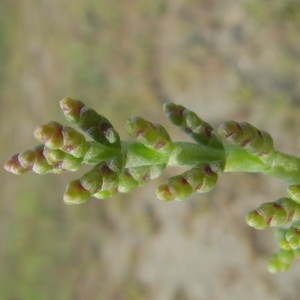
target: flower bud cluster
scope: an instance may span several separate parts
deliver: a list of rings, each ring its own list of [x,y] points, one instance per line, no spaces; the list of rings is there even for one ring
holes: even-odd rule
[[[277,253],[273,254],[268,267],[269,271],[273,273],[287,271],[290,267],[294,260],[300,258],[300,190],[300,185],[292,185],[287,188],[289,198],[282,198],[275,202],[271,202],[265,203],[258,207],[257,209],[250,212],[247,217],[247,224],[257,229],[264,229],[270,227],[275,227],[291,223],[290,228],[277,228],[277,237],[280,249]]]
[[[157,190],[157,197],[162,200],[166,201],[179,200],[183,200],[189,197],[194,192],[200,193],[204,193],[209,191],[215,187],[218,177],[218,175],[221,171],[220,167],[216,164],[204,164],[202,165],[196,166],[185,172],[179,175],[175,176],[169,178],[166,184],[159,186]]]
[[[296,221],[300,220],[300,205],[293,200],[289,198],[281,198],[275,202],[271,202],[265,203],[260,206],[256,209],[248,213],[247,217],[247,221],[248,225],[257,229],[264,229],[270,227],[274,227],[284,225],[292,221]]]
[[[295,250],[291,249],[287,250],[283,249],[280,249],[277,253],[273,254],[270,260],[268,267],[269,272],[273,273],[284,272],[289,270],[291,266],[295,259],[299,259],[300,257],[300,248],[299,248]]]
[[[103,116],[97,113],[96,111],[89,107],[79,100],[69,98],[65,98],[60,101],[60,105],[62,110],[65,115],[66,119],[70,122],[76,125],[96,141],[104,145],[120,147],[120,139],[119,135],[110,122]]]
[[[211,125],[199,118],[197,114],[191,111],[180,105],[173,104],[175,103],[170,103],[172,102],[164,104],[163,108],[165,113],[171,122],[177,126],[186,133],[192,137],[195,141],[204,145],[210,145],[216,147],[223,147],[219,137]]]
[[[11,172],[17,175],[23,174],[32,171],[38,174],[42,174],[53,173],[57,174],[66,171],[75,171],[80,168],[82,163],[82,159],[73,156],[67,153],[57,149],[51,149],[44,145],[40,144],[32,148],[13,155],[5,164],[4,167],[7,171]]]
[[[295,250],[299,248],[300,248],[300,221],[296,221],[291,223],[293,224],[288,228],[282,228],[278,229],[278,237],[279,245],[281,249],[288,250],[292,249]]]
[[[44,124],[40,126],[34,131],[34,135],[36,139],[50,149],[55,150],[60,150],[73,156],[77,158],[82,158],[86,154],[88,147],[87,143],[84,136],[77,131],[71,127],[62,125],[57,122],[51,121],[51,122]]]
[[[163,126],[159,124],[155,124],[140,117],[132,117],[127,121],[126,126],[127,133],[131,136],[136,138],[140,142],[148,148],[163,154],[168,154],[172,151],[173,145],[170,137],[166,130]]]

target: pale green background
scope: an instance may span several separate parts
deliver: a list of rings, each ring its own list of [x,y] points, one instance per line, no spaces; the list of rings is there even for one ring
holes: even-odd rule
[[[109,118],[125,139],[124,121],[131,115],[140,115],[166,125],[175,139],[187,139],[169,124],[161,111],[161,104],[166,101],[173,101],[187,106],[215,126],[226,119],[245,120],[273,134],[277,149],[294,154],[299,153],[300,73],[300,2],[296,0],[165,0],[92,0],[84,1],[48,0],[40,1],[26,0],[18,1],[0,0],[0,50],[1,160],[2,164],[12,154],[36,144],[31,134],[37,125],[50,120],[65,122],[57,101],[66,96],[79,98]],[[260,233],[245,225],[245,214],[260,204],[284,196],[286,185],[277,180],[254,174],[224,174],[216,189],[206,195],[196,195],[184,202],[164,203],[156,199],[155,187],[180,170],[170,170],[161,178],[133,193],[102,201],[93,199],[84,205],[73,207],[63,205],[62,196],[68,180],[77,178],[79,174],[50,175],[40,176],[29,174],[18,177],[1,170],[0,232],[0,298],[18,300],[77,299],[150,300],[299,299],[300,264],[297,262],[289,273],[271,276],[266,270],[269,257],[277,249],[273,228]]]

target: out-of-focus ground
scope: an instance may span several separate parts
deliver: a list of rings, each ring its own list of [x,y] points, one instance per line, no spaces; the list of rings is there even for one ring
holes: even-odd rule
[[[35,143],[31,133],[37,125],[53,119],[64,122],[58,103],[61,98],[68,96],[81,99],[109,118],[125,139],[124,121],[131,115],[140,115],[165,125],[175,139],[187,139],[168,123],[161,110],[161,103],[171,101],[184,105],[197,112],[204,119],[216,125],[227,119],[244,120],[255,124],[273,135],[277,149],[293,154],[299,153],[300,73],[300,2],[296,0],[164,0],[85,1],[47,0],[41,1],[25,0],[17,2],[2,0],[0,4],[0,67],[1,143],[0,154],[2,163],[13,153],[32,147]],[[155,187],[176,171],[169,170],[163,177],[132,193],[101,201],[93,199],[84,205],[75,207],[63,205],[62,197],[66,184],[79,174],[50,175],[40,176],[31,174],[18,177],[1,170],[0,233],[0,299],[61,299],[164,300],[273,299],[299,299],[300,263],[296,263],[287,274],[270,275],[266,268],[270,255],[277,250],[274,229],[256,232],[245,224],[245,213],[264,202],[273,201],[285,195],[286,184],[274,179],[255,174],[226,174],[222,176],[216,188],[208,194],[196,195],[183,202],[164,203],[156,199]]]

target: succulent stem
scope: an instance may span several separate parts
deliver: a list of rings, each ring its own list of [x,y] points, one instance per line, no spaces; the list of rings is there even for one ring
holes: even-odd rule
[[[166,201],[187,199],[192,193],[205,193],[214,188],[218,181],[220,174],[227,172],[257,172],[279,178],[290,184],[287,191],[288,196],[273,202],[268,202],[249,212],[246,220],[249,225],[257,229],[262,229],[284,225],[291,223],[289,228],[278,228],[279,251],[272,256],[269,266],[269,272],[279,272],[288,270],[294,260],[300,258],[300,158],[274,150],[272,135],[246,122],[225,121],[216,131],[210,124],[199,118],[197,114],[180,105],[172,103],[166,103],[163,108],[170,121],[195,141],[193,142],[174,142],[163,126],[140,117],[131,117],[124,126],[133,141],[121,140],[118,133],[109,120],[79,100],[65,98],[59,102],[66,119],[83,131],[84,135],[72,127],[62,125],[54,121],[43,124],[34,131],[34,136],[41,144],[11,156],[4,166],[6,170],[18,175],[31,171],[41,174],[53,173],[57,174],[67,171],[76,171],[84,164],[92,165],[91,169],[79,178],[70,182],[64,195],[64,203],[69,204],[80,204],[85,202],[91,197],[102,199],[121,193],[127,193],[151,180],[160,176],[166,167],[172,166],[188,168],[185,172],[170,177],[165,184],[160,185],[157,190],[157,198]],[[85,135],[89,136],[93,140],[86,140]]]

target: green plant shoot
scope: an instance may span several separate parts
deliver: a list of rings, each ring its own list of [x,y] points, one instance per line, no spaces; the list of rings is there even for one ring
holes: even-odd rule
[[[140,117],[132,117],[127,122],[125,128],[132,140],[122,140],[110,121],[80,101],[69,98],[60,101],[60,106],[67,120],[82,131],[52,121],[38,127],[34,132],[35,139],[40,143],[32,148],[13,155],[4,165],[5,169],[17,175],[32,171],[38,174],[58,174],[68,171],[76,171],[84,164],[91,165],[91,169],[79,178],[69,183],[63,197],[65,204],[82,204],[92,197],[103,199],[122,193],[127,193],[160,176],[167,166],[181,166],[188,167],[187,171],[171,177],[157,188],[157,197],[163,201],[184,200],[194,193],[206,193],[214,188],[221,173],[228,172],[259,172],[279,178],[288,183],[287,196],[276,201],[265,203],[247,214],[247,224],[257,229],[286,225],[278,230],[279,251],[272,256],[268,268],[273,273],[288,270],[295,259],[300,258],[300,158],[274,150],[272,135],[246,122],[225,121],[217,130],[201,119],[193,112],[180,105],[169,103],[164,104],[163,109],[169,120],[192,138],[194,142],[174,142],[163,126]]]

